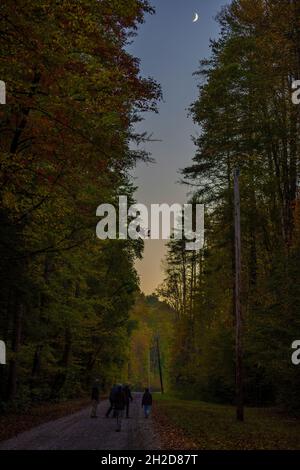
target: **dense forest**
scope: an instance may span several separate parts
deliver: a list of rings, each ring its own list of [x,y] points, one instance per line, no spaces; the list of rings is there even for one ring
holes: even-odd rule
[[[99,376],[104,389],[121,375],[128,362],[129,336],[134,324],[129,313],[139,288],[139,281],[134,265],[135,259],[141,257],[143,246],[139,241],[101,241],[96,239],[96,209],[100,203],[114,203],[120,193],[133,200],[134,189],[128,175],[138,159],[148,159],[146,152],[130,150],[130,142],[141,142],[146,136],[135,135],[134,125],[146,111],[154,111],[161,94],[159,86],[151,79],[141,79],[138,60],[126,52],[126,46],[134,35],[138,24],[143,22],[145,13],[154,13],[146,0],[86,0],[55,2],[48,0],[17,0],[13,2],[2,2],[0,7],[1,79],[7,84],[7,105],[0,107],[1,198],[0,215],[0,295],[0,338],[6,342],[8,365],[0,368],[1,400],[3,408],[7,402],[23,407],[36,400],[54,400],[77,396],[88,390],[92,381]]]
[[[196,152],[192,164],[181,171],[183,183],[189,185],[194,193],[191,201],[206,204],[205,237],[205,249],[198,253],[187,253],[181,241],[170,241],[166,263],[166,278],[158,293],[176,310],[176,322],[172,364],[173,388],[202,399],[233,403],[235,395],[234,275],[235,271],[234,240],[233,175],[235,167],[240,169],[242,253],[242,287],[244,367],[244,382],[246,402],[254,405],[277,404],[299,409],[300,372],[291,362],[291,345],[300,329],[300,188],[299,184],[300,156],[300,107],[292,103],[292,82],[300,78],[300,2],[291,0],[236,0],[221,12],[218,18],[221,29],[220,39],[211,42],[211,57],[202,61],[196,75],[199,81],[199,98],[191,105],[190,113],[202,132],[195,140]]]
[[[0,109],[0,337],[7,344],[7,366],[0,368],[0,410],[19,409],[38,401],[56,401],[85,395],[97,377],[105,391],[115,382],[129,382],[138,390],[148,384],[154,390],[161,390],[161,378],[167,390],[204,400],[232,404],[235,399],[235,243],[233,175],[237,168],[240,174],[242,254],[243,372],[246,403],[252,405],[279,405],[299,410],[300,371],[291,363],[291,345],[300,330],[300,107],[292,102],[293,82],[300,79],[300,2],[296,0],[233,0],[218,16],[221,33],[219,39],[211,41],[211,54],[195,73],[199,84],[199,95],[190,108],[190,115],[200,130],[194,141],[196,151],[191,165],[180,170],[182,182],[192,194],[189,202],[205,204],[205,245],[202,251],[186,251],[185,240],[169,240],[165,264],[165,280],[154,295],[147,297],[140,292],[135,263],[143,254],[143,240],[97,240],[96,235],[96,208],[103,203],[118,205],[118,195],[126,195],[133,204],[136,190],[130,174],[138,161],[149,161],[150,156],[140,147],[150,137],[136,133],[136,125],[147,111],[155,112],[162,95],[159,84],[152,78],[141,78],[139,59],[130,54],[127,47],[147,15],[155,12],[147,0],[68,0],[55,2],[48,0],[14,0],[0,3],[0,77],[7,85],[7,104]]]

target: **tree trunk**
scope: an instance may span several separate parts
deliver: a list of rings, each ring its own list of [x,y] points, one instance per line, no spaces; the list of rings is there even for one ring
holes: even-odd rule
[[[13,329],[12,346],[12,350],[13,356],[9,364],[8,392],[8,400],[14,400],[17,390],[18,368],[17,370],[18,362],[18,355],[20,348],[21,344],[22,324],[23,320],[24,306],[21,300],[17,299],[16,301],[14,319]]]
[[[236,392],[237,420],[244,421],[243,391],[243,370],[242,357],[243,354],[242,349],[242,322],[241,299],[241,242],[240,219],[240,204],[239,181],[239,172],[237,169],[235,172],[234,188],[235,200],[235,301],[236,323]]]
[[[56,374],[52,388],[51,397],[56,398],[64,385],[67,377],[67,372],[70,360],[71,355],[72,339],[71,329],[67,327],[65,330],[65,341],[63,355],[61,360],[59,361],[58,366],[60,367],[60,371]]]

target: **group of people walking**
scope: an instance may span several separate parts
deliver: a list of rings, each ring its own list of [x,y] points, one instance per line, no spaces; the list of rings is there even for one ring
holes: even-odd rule
[[[126,410],[126,418],[129,419],[129,408],[130,404],[133,400],[132,396],[131,391],[128,385],[123,386],[121,385],[114,385],[111,390],[109,398],[110,406],[106,414],[107,419],[113,410],[113,416],[115,417],[118,411],[122,411]]]
[[[133,399],[129,385],[114,384],[110,391],[109,400],[109,407],[105,415],[106,418],[109,418],[112,413],[113,418],[116,418],[117,426],[116,431],[120,433],[121,427],[121,423],[125,413],[126,419],[130,418],[129,414],[130,410],[130,404],[133,400]],[[96,380],[92,390],[92,403],[91,418],[97,418],[97,409],[100,399],[100,393],[99,380]],[[142,402],[141,404],[144,410],[144,415],[146,419],[150,416],[152,405],[152,396],[148,388],[146,388],[142,398]]]

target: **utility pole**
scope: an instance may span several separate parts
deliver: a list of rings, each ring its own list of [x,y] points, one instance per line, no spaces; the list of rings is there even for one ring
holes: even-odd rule
[[[151,347],[149,346],[147,362],[148,362],[148,387],[150,390],[151,386]]]
[[[242,338],[242,319],[241,296],[241,233],[240,210],[240,202],[239,179],[240,171],[236,168],[234,175],[234,201],[235,223],[235,305],[236,327],[236,392],[237,420],[244,421],[244,411],[243,388],[243,361]]]
[[[157,350],[158,362],[160,378],[161,389],[161,393],[164,394],[163,379],[161,363],[160,351],[159,342],[159,337],[157,334],[156,338]]]

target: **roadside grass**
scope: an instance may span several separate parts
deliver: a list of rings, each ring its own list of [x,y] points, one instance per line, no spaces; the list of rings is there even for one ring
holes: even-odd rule
[[[162,415],[163,419],[174,429],[183,435],[185,439],[185,448],[190,442],[191,447],[203,450],[293,450],[300,449],[300,420],[286,415],[273,408],[245,408],[245,422],[241,423],[236,420],[234,407],[189,400],[178,399],[173,396],[155,394],[155,401],[158,416]],[[163,437],[164,443],[168,448],[168,430]],[[164,435],[164,429],[169,427],[164,425],[159,427]],[[170,447],[174,449],[174,444],[170,443]],[[174,435],[174,431],[170,433]]]

